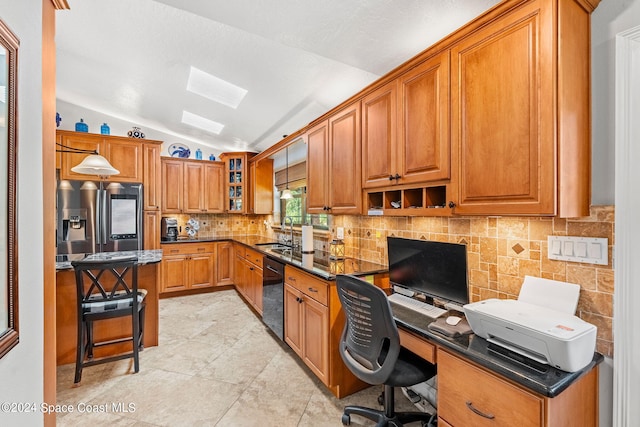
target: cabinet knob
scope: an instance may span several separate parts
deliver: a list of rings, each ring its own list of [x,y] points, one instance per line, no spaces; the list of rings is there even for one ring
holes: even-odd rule
[[[318,291],[318,290],[311,287],[310,287],[307,289],[311,292],[317,293]]]
[[[450,201],[448,205],[448,207],[452,209],[456,207],[456,203],[452,201]]]
[[[394,176],[393,175],[389,175],[389,179],[390,181],[394,180]]]
[[[401,177],[400,175],[396,173],[394,177],[394,178],[396,181],[400,179]]]

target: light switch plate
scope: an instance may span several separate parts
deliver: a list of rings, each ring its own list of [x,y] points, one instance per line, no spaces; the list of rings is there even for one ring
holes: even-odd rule
[[[603,265],[608,265],[608,238],[598,238],[567,236],[548,236],[548,259]]]
[[[336,238],[342,240],[344,239],[344,228],[342,227],[337,227],[336,232]]]

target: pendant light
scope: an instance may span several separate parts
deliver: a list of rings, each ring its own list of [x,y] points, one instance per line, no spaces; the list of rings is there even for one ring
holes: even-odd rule
[[[56,150],[57,152],[68,153],[74,153],[89,154],[81,162],[81,163],[71,168],[71,171],[81,174],[90,175],[96,175],[103,179],[109,176],[121,173],[111,165],[107,159],[97,153],[98,151],[78,149],[73,147],[68,147],[59,143],[55,143],[61,148]]]
[[[293,197],[293,195],[291,191],[288,186],[289,182],[288,175],[288,147],[285,148],[286,156],[286,187],[283,191],[280,197],[280,199],[286,200],[294,198]]]
[[[102,156],[95,154],[91,154],[84,158],[81,163],[71,168],[71,171],[81,174],[96,175],[100,177],[106,177],[119,174],[120,172],[116,169]]]

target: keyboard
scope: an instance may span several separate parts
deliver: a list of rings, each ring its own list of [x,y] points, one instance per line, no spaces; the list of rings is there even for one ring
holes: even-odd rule
[[[446,310],[432,305],[398,293],[394,293],[387,297],[389,301],[394,304],[397,304],[408,309],[425,315],[432,318],[437,318],[448,312]]]

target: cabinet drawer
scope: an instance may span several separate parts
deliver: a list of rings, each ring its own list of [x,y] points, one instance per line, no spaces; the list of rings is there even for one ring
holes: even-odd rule
[[[438,416],[453,426],[516,426],[520,427],[541,426],[543,421],[543,399],[509,383],[504,380],[449,353],[438,349]]]
[[[258,252],[251,249],[246,249],[245,255],[245,259],[252,263],[260,268],[263,268],[263,259],[264,255]]]
[[[398,329],[400,340],[400,344],[404,347],[417,355],[433,364],[436,364],[436,347],[424,339],[402,329]]]
[[[285,282],[292,286],[313,299],[326,306],[328,306],[328,292],[329,284],[322,280],[316,278],[288,265],[285,268]]]
[[[163,255],[167,256],[172,255],[187,255],[191,254],[212,253],[214,252],[215,243],[211,242],[202,243],[166,244],[162,244],[161,248],[163,251]]]

